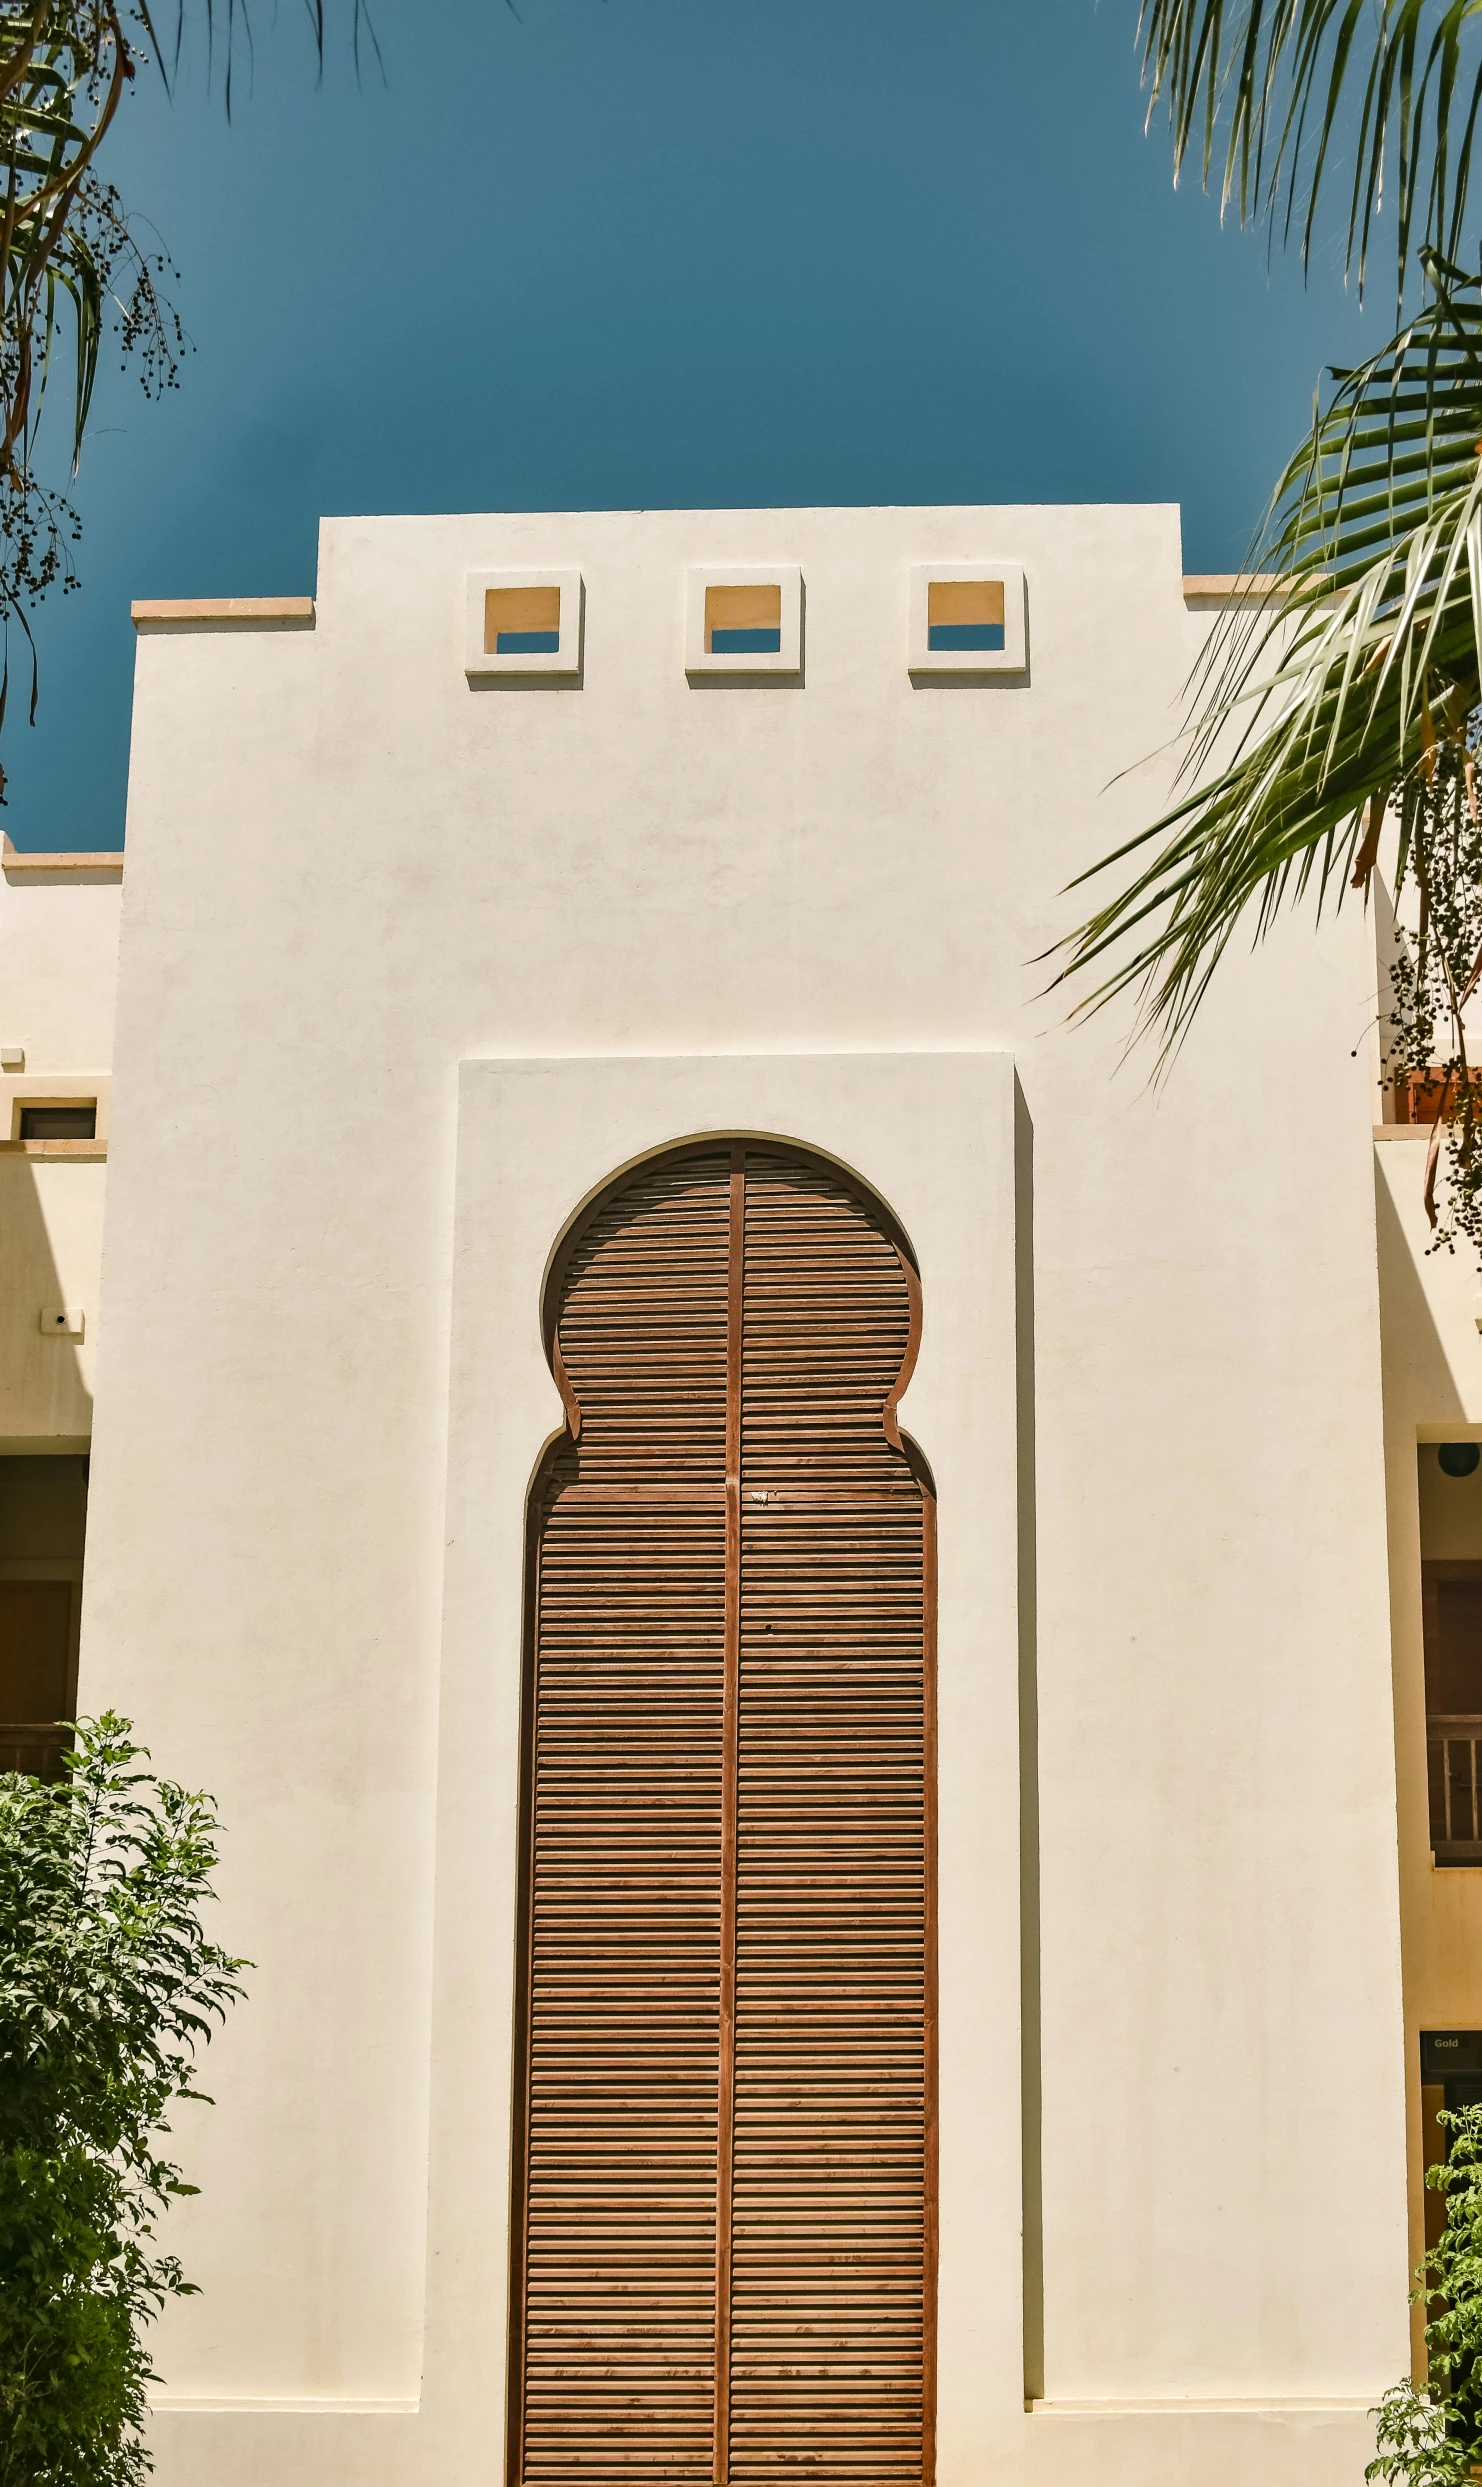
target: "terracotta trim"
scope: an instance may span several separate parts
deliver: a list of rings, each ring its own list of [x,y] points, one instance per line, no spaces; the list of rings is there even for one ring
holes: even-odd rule
[[[132,601],[130,612],[135,627],[147,624],[186,625],[204,623],[296,622],[313,624],[315,617],[315,600],[308,596],[165,600],[149,599]]]
[[[122,879],[124,866],[123,849],[92,851],[40,851],[18,850],[6,833],[0,836],[0,866],[7,878],[105,876]]]

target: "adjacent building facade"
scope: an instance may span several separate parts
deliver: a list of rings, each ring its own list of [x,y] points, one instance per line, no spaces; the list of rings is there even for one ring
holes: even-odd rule
[[[1453,1447],[1482,1442],[1478,1275],[1425,1249],[1423,1146],[1384,1085],[1374,924],[1356,905],[1229,959],[1175,1068],[1156,1086],[1115,1011],[1072,1027],[1044,959],[1082,903],[1065,886],[1163,808],[1182,687],[1229,583],[1186,579],[1171,507],[590,514],[327,522],[314,601],[141,607],[126,860],[8,857],[0,895],[1,1577],[14,1753],[37,1757],[58,1698],[130,1714],[164,1772],[213,1789],[226,1822],[219,1930],[256,1967],[175,2140],[203,2192],[172,2216],[198,2295],[161,2324],[154,2446],[162,2485],[847,2481],[1352,2483],[1373,2447],[1367,2410],[1414,2356],[1407,2305],[1434,2107],[1482,2073],[1482,1478]]]

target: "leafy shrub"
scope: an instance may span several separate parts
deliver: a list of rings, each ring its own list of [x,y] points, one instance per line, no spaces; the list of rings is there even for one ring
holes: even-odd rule
[[[240,1962],[205,1940],[199,1917],[218,1855],[212,1802],[141,1770],[128,1722],[108,1713],[79,1725],[60,1786],[17,1775],[0,1775],[0,2487],[136,2487],[150,2464],[140,2436],[151,2373],[143,2332],[169,2296],[194,2293],[174,2256],[155,2251],[155,2222],[173,2198],[195,2191],[155,2149],[172,2100],[203,2096],[193,2085],[194,2057],[239,1989]]]
[[[1378,2453],[1365,2472],[1367,2481],[1403,2482],[1403,2487],[1461,2487],[1482,2460],[1482,2105],[1440,2114],[1451,2136],[1447,2161],[1427,2168],[1425,2183],[1446,2197],[1446,2226],[1421,2263],[1412,2300],[1426,2306],[1427,2385],[1402,2381],[1386,2392],[1376,2412]]]

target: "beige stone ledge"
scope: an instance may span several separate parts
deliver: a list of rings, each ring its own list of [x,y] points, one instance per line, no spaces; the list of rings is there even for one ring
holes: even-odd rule
[[[1288,584],[1275,574],[1184,574],[1182,582],[1183,595],[1186,602],[1230,602],[1271,597],[1288,592]]]
[[[266,623],[312,624],[316,617],[313,597],[284,597],[166,600],[135,600],[131,605],[131,618],[136,626],[156,624],[168,625]]]
[[[316,603],[311,596],[218,599],[136,600],[131,604],[131,617],[136,625],[259,622],[313,623]],[[1183,574],[1182,591],[1186,600],[1231,601],[1286,592],[1286,584],[1275,574]]]
[[[415,2398],[383,2399],[315,2397],[202,2397],[162,2393],[148,2401],[151,2413],[205,2415],[213,2414],[371,2416],[419,2416],[421,2403]]]
[[[124,864],[122,849],[89,851],[37,851],[17,850],[6,833],[0,836],[0,868],[8,879],[46,878],[53,879],[105,878],[122,879]]]
[[[1191,2416],[1224,2415],[1280,2419],[1295,2415],[1368,2415],[1382,2387],[1361,2398],[1304,2396],[1257,2398],[1231,2397],[1194,2398],[1144,2397],[1031,2400],[1025,2406],[1034,2417]]]
[[[100,1139],[55,1140],[34,1140],[0,1139],[0,1155],[16,1157],[56,1159],[91,1162],[105,1161],[107,1156],[107,1142]]]

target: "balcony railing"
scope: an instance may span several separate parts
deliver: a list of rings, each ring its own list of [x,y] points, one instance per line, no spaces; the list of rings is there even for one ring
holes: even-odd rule
[[[1482,1864],[1482,1714],[1431,1715],[1427,1721],[1428,1767],[1431,1842],[1437,1864]]]
[[[0,1773],[23,1773],[47,1780],[55,1780],[61,1777],[61,1755],[66,1739],[65,1731],[53,1724],[16,1723],[0,1721]]]

